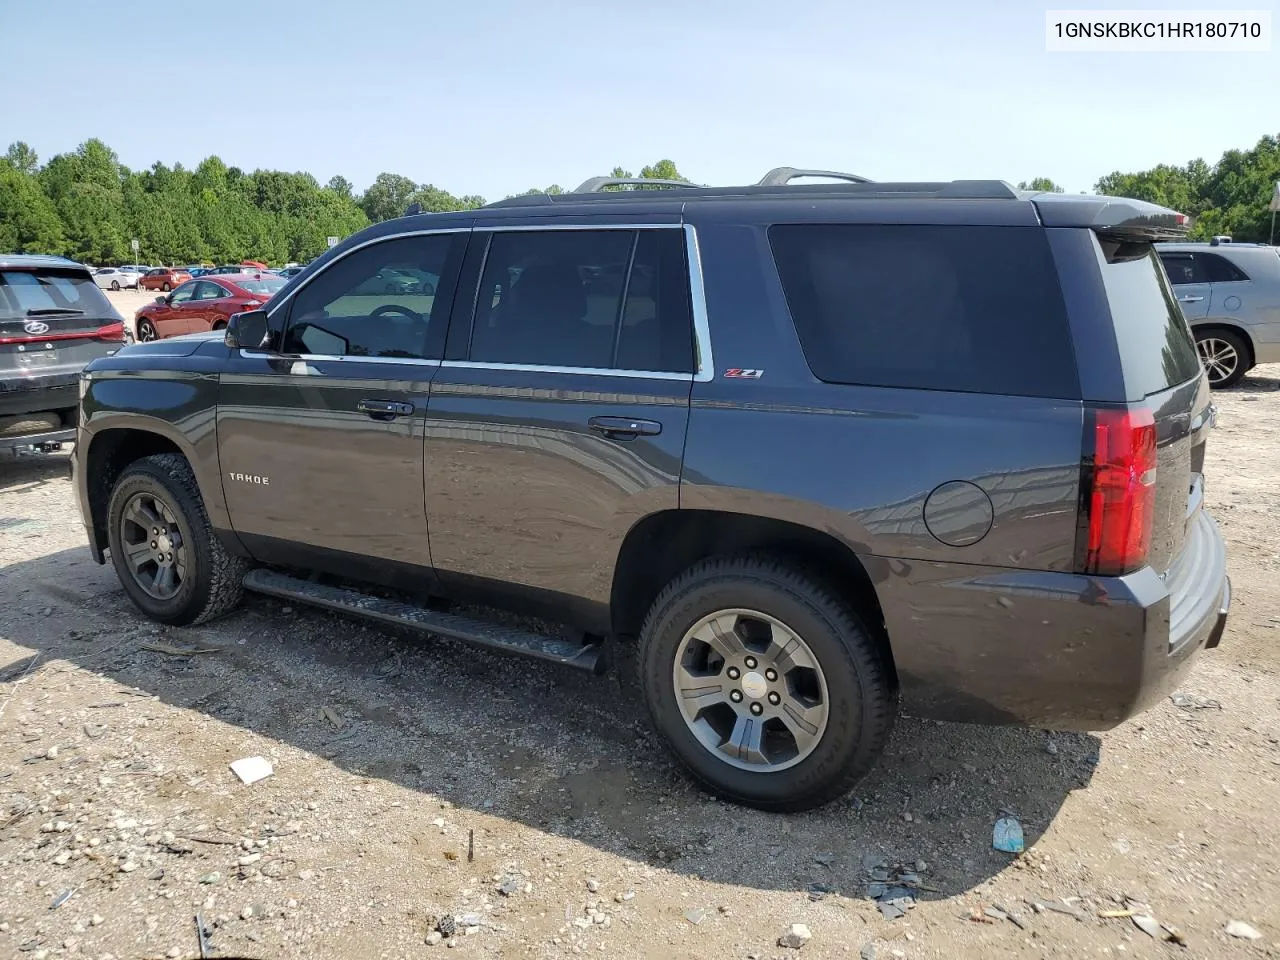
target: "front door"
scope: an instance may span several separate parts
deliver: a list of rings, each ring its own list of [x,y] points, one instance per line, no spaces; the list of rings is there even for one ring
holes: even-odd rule
[[[149,316],[160,339],[183,335],[191,332],[191,312],[194,308],[192,301],[195,289],[195,282],[189,282],[180,286],[166,297]]]
[[[552,616],[565,612],[564,603],[580,603],[589,618],[607,609],[615,558],[628,529],[649,513],[677,508],[681,464],[695,360],[684,234],[678,223],[651,227],[514,230],[475,228],[457,301],[467,311],[450,325],[446,359],[433,385],[427,424],[427,503],[436,571],[457,592],[503,590]]]
[[[443,296],[383,291],[367,282],[381,269],[398,265],[447,277],[457,274],[467,230],[388,239],[361,247],[335,260],[271,312],[280,354],[241,351],[231,358],[221,381],[216,429],[223,486],[233,527],[256,557],[380,579],[379,571],[368,572],[365,561],[375,560],[394,574],[431,567],[424,506],[423,437],[431,380],[438,367],[439,350],[430,345],[443,336],[453,285],[442,283]]]

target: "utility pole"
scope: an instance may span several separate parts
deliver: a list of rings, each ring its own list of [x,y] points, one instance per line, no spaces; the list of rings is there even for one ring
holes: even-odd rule
[[[1271,214],[1270,244],[1274,246],[1275,242],[1275,233],[1276,215],[1280,208],[1280,181],[1276,181],[1272,197],[1269,206]]]

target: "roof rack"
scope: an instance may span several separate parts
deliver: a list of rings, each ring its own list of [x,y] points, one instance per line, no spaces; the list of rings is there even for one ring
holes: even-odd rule
[[[870,179],[856,174],[832,171],[786,167],[779,167],[771,170],[758,182],[758,186],[780,186],[789,184],[792,180],[804,177],[819,177],[842,180],[854,183],[872,183]]]
[[[670,179],[634,177],[605,177],[601,176],[588,179],[576,189],[573,193],[593,193],[602,191],[607,187],[620,185],[655,186],[685,188],[698,188],[699,185],[686,181]]]

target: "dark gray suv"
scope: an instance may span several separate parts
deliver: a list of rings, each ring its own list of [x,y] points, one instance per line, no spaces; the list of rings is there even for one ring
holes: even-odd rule
[[[805,809],[838,796],[875,764],[900,707],[935,718],[1096,730],[1114,726],[1165,693],[1224,629],[1230,595],[1222,537],[1203,505],[1205,444],[1213,422],[1207,379],[1152,242],[1181,235],[1187,217],[1140,201],[1018,192],[999,182],[793,184],[802,171],[778,169],[753,186],[712,188],[597,178],[570,195],[521,197],[474,211],[408,217],[369,228],[317,259],[259,310],[234,316],[226,333],[132,346],[88,368],[73,470],[94,558],[110,557],[128,594],[147,615],[172,625],[199,622],[233,609],[244,589],[595,671],[611,649],[633,653],[652,721],[693,776],[718,795],[771,810]],[[457,612],[453,599],[530,614],[570,629],[540,633]],[[431,290],[386,290],[369,279],[391,270],[439,278]]]
[[[125,341],[123,319],[96,286],[87,267],[61,257],[0,254],[0,456],[26,449],[49,449],[74,439],[79,374],[88,362],[115,352]]]

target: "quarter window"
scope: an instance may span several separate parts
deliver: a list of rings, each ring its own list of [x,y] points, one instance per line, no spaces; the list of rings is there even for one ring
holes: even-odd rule
[[[283,352],[314,355],[422,359],[428,356],[428,330],[433,318],[439,323],[447,313],[448,303],[436,297],[437,280],[444,274],[446,261],[457,234],[415,236],[389,240],[356,251],[325,268],[292,299]]]
[[[468,356],[471,361],[584,368],[686,373],[693,372],[693,335],[682,231],[670,229],[647,230],[572,230],[497,232],[491,236],[478,294]]]
[[[1239,268],[1225,257],[1214,254],[1197,254],[1197,260],[1203,260],[1205,268],[1210,280],[1215,283],[1248,281],[1249,277]]]

